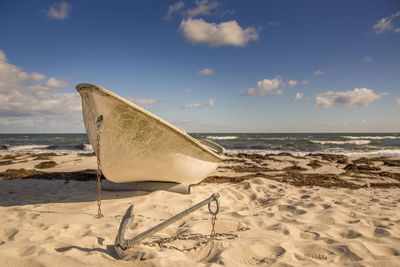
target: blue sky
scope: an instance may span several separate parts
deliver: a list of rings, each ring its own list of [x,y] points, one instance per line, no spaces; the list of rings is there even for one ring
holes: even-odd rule
[[[76,84],[84,82],[97,84],[131,100],[166,120],[190,132],[400,132],[400,1],[258,1],[198,0],[194,1],[0,1],[0,133],[84,132],[79,96],[75,89]]]

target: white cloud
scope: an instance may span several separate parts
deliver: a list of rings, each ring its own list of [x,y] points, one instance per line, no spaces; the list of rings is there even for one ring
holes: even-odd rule
[[[321,93],[316,96],[314,106],[316,108],[325,108],[348,107],[365,107],[387,94],[388,93],[375,94],[372,89],[362,88],[354,88],[356,89],[343,92],[336,92],[330,91]]]
[[[187,16],[191,17],[195,17],[201,15],[210,15],[213,10],[218,8],[220,5],[219,3],[215,1],[201,0],[196,0],[195,3],[196,3],[196,7],[191,9],[187,9],[185,13],[186,13]]]
[[[32,80],[37,81],[39,81],[44,79],[47,77],[44,75],[36,72],[32,72],[34,73],[31,73],[31,76]]]
[[[300,83],[303,85],[311,84],[310,83],[310,82],[306,80],[304,80]]]
[[[186,89],[185,93],[188,94],[192,91],[191,90],[189,87],[188,89]]]
[[[208,104],[193,103],[191,104],[184,105],[183,108],[199,108],[206,107],[206,106],[210,107],[214,106],[216,99],[217,98],[209,98],[209,100]]]
[[[66,79],[62,80],[58,80],[54,77],[50,77],[45,83],[41,84],[33,85],[34,86],[29,86],[26,88],[32,91],[43,91],[58,90],[64,88],[68,86],[68,83]],[[45,76],[39,73],[32,73],[31,76],[33,80],[37,79],[42,80]]]
[[[198,75],[212,75],[216,73],[212,70],[213,69],[208,68],[204,68],[204,69],[198,71]]]
[[[44,11],[48,17],[61,20],[66,19],[69,15],[69,14],[72,9],[71,5],[64,1],[57,3],[56,3],[48,8],[50,9]]]
[[[128,100],[140,106],[147,106],[158,103],[158,101],[154,99],[148,98],[139,98],[131,97],[127,97]]]
[[[367,62],[372,62],[373,61],[372,57],[368,56],[365,56],[362,60],[362,61]]]
[[[323,75],[326,73],[324,71],[318,70],[313,73],[315,75]]]
[[[195,19],[189,18],[181,21],[180,28],[185,38],[189,41],[194,44],[208,44],[212,46],[220,46],[224,45],[241,46],[241,47],[246,46],[249,41],[256,40],[258,39],[258,34],[254,27],[248,27],[244,29],[234,20],[226,22],[223,22],[219,24],[215,23],[209,23],[201,19]]]
[[[183,1],[179,1],[174,4],[169,6],[168,9],[168,13],[165,15],[164,20],[168,20],[172,18],[174,14],[174,13],[178,12],[184,7],[184,3]]]
[[[399,106],[400,104],[400,97],[396,98],[396,101]]]
[[[297,101],[303,98],[303,93],[299,92],[297,92],[293,100],[293,101]]]
[[[298,84],[298,81],[296,80],[290,80],[286,83],[291,87],[293,87]]]
[[[395,19],[400,16],[400,11],[397,12],[387,17],[385,17],[381,19],[373,25],[372,30],[377,34],[383,34],[384,32],[391,31],[398,33],[400,32],[400,26],[399,19]]]
[[[53,77],[49,78],[43,84],[35,84],[28,86],[24,85],[28,82],[31,84],[46,78],[45,75],[35,72],[29,73],[25,72],[19,67],[8,63],[5,56],[4,52],[0,50],[0,54],[4,55],[0,63],[0,114],[3,126],[7,124],[11,126],[21,125],[27,125],[25,121],[35,121],[35,123],[49,126],[50,124],[56,127],[59,123],[74,120],[74,126],[77,125],[81,116],[81,103],[79,93],[60,93],[56,91],[69,86],[65,80],[59,80]]]
[[[265,94],[272,95],[279,95],[283,93],[284,92],[280,89],[284,84],[281,78],[280,77],[276,77],[272,79],[266,79],[257,82],[257,87],[255,88],[248,88],[246,91],[246,95],[253,96],[264,96]]]

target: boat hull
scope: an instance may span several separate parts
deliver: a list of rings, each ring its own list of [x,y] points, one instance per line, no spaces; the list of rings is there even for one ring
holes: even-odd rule
[[[100,165],[104,176],[109,180],[117,183],[143,181],[160,181],[193,184],[197,183],[214,172],[223,158],[176,127],[134,104],[98,86],[89,84],[78,84],[77,89],[81,95],[84,123],[89,140],[97,155],[97,128],[96,121],[99,116],[103,115],[103,121],[101,125],[100,144]]]

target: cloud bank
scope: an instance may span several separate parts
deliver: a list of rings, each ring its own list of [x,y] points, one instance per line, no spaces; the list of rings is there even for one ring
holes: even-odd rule
[[[362,88],[354,88],[356,89],[343,92],[336,92],[330,91],[321,93],[316,96],[314,106],[316,108],[329,108],[366,107],[371,103],[383,97],[386,93],[379,94],[375,94],[372,89]]]
[[[25,120],[40,122],[44,125],[51,125],[57,126],[59,121],[62,123],[66,121],[73,121],[80,126],[79,119],[81,116],[81,103],[79,93],[61,93],[60,90],[69,86],[66,79],[60,80],[54,77],[46,78],[45,75],[35,72],[29,73],[24,71],[19,67],[9,63],[4,52],[0,49],[0,116],[1,125],[15,125]]]

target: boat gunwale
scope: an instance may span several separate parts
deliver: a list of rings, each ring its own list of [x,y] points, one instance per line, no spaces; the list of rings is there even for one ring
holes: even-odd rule
[[[137,105],[122,97],[98,85],[87,83],[80,83],[76,85],[76,89],[80,94],[81,91],[86,89],[91,90],[96,90],[100,92],[115,98],[120,101],[124,103],[138,111],[158,121],[164,125],[178,133],[185,138],[216,158],[221,161],[225,159],[225,155],[219,155],[204,145],[199,141],[192,137],[184,131],[154,114]]]

